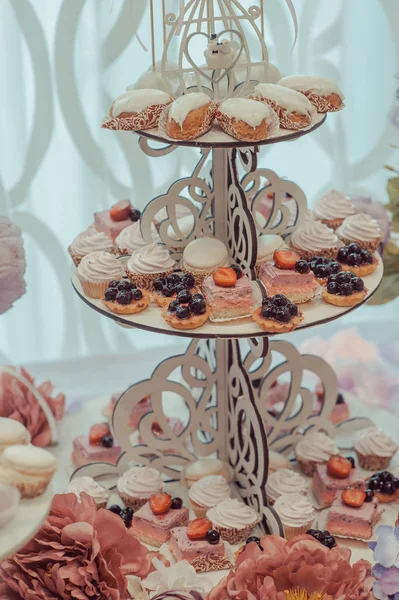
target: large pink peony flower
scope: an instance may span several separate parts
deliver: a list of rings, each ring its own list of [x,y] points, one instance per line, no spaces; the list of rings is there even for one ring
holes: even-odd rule
[[[47,419],[44,412],[33,395],[19,378],[7,372],[0,373],[0,416],[11,418],[20,422],[27,428],[31,435],[33,444],[37,446],[44,447],[48,446],[51,442],[51,433]],[[65,398],[64,394],[60,393],[53,397],[54,386],[48,381],[37,386],[37,391],[47,403],[56,420],[61,420],[64,414]],[[21,368],[21,375],[34,386],[34,380],[27,371]]]
[[[97,511],[95,501],[86,494],[81,494],[81,503],[74,494],[54,495],[51,513],[32,541],[12,557],[0,563],[0,578],[3,582],[3,593],[9,590],[22,600],[32,600],[123,600],[127,599],[127,575],[134,575],[143,579],[153,570],[152,559],[159,554],[147,550],[124,525],[120,517],[104,509]]]
[[[293,539],[289,542],[277,536],[267,536],[261,539],[262,550],[254,543],[248,545],[238,558],[235,570],[229,573],[210,593],[209,600],[267,600],[285,600],[285,591],[292,591],[295,598],[295,590],[304,590],[310,595],[314,593],[322,593],[337,600],[372,600],[372,592],[373,578],[369,561],[361,560],[351,566],[349,561],[351,554],[350,549],[337,547],[329,550],[311,537],[304,534]]]
[[[0,315],[12,307],[14,301],[21,297],[26,292],[26,287],[24,277],[26,263],[21,230],[5,217],[0,217]]]

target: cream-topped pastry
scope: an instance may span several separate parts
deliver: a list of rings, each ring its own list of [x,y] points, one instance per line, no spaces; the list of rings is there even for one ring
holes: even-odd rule
[[[132,254],[137,250],[149,244],[144,239],[141,232],[141,226],[140,221],[137,221],[122,230],[115,240],[115,247],[118,252],[122,254]],[[153,242],[156,243],[161,241],[154,224],[151,224],[151,234]]]
[[[215,114],[216,106],[211,101],[208,95],[203,92],[192,92],[179,97],[166,110],[160,121],[160,129],[164,131],[171,139],[182,140],[192,139],[200,136],[210,129]]]
[[[232,479],[233,471],[229,464],[219,459],[213,458],[204,458],[195,461],[187,466],[182,473],[182,480],[186,482],[187,487],[191,487],[195,482],[204,477],[210,475],[222,475],[228,483]]]
[[[305,115],[311,116],[314,111],[313,107],[309,100],[302,94],[291,88],[277,84],[267,83],[262,83],[257,85],[251,95],[253,98],[262,98],[273,101],[277,107],[279,106],[285,109],[289,112],[294,112]]]
[[[117,480],[117,489],[120,496],[124,503],[134,508],[138,508],[143,505],[153,494],[161,492],[163,487],[163,483],[161,475],[156,469],[149,467],[142,467],[136,466],[129,469]]]
[[[263,120],[271,118],[273,111],[266,105],[262,104],[250,99],[242,98],[231,98],[224,101],[219,107],[219,112],[233,119],[244,121],[253,128],[259,126]]]
[[[305,219],[304,223],[294,230],[289,240],[289,244],[292,250],[296,252],[303,258],[309,260],[312,256],[317,255],[335,258],[339,248],[342,245],[334,231],[321,222],[309,219]]]
[[[20,491],[22,498],[32,498],[41,495],[46,489],[56,469],[56,460],[52,454],[46,450],[29,444],[25,445],[16,445],[10,446],[3,451],[0,464],[0,481],[17,488]]]
[[[332,93],[337,95],[342,99],[344,99],[344,95],[336,83],[325,77],[306,75],[296,75],[292,76],[287,76],[281,79],[277,84],[297,91],[304,92],[310,91],[322,96],[327,95]]]
[[[343,193],[334,189],[333,189],[321,197],[316,204],[313,210],[313,216],[331,228],[335,229],[341,225],[344,219],[354,214],[354,207],[350,198]]]
[[[169,119],[174,121],[182,127],[190,112],[209,104],[210,100],[209,96],[203,92],[196,92],[183,95],[176,99],[171,105],[169,113]]]
[[[13,419],[2,417],[0,417],[0,454],[8,447],[14,445],[19,445],[30,444],[31,440],[31,436],[29,432],[23,424]]]
[[[361,431],[354,443],[354,449],[358,457],[360,466],[365,469],[375,471],[387,468],[392,458],[398,449],[398,444],[393,440],[391,436],[382,430],[375,427],[370,427]]]
[[[113,255],[108,252],[93,252],[83,257],[77,269],[78,276],[85,294],[91,298],[101,299],[105,291],[111,281],[123,278],[125,271],[122,262]]]
[[[171,257],[169,251],[166,246],[154,243],[143,247],[134,252],[127,263],[126,270],[128,276],[131,281],[140,288],[148,290],[152,289],[152,285],[154,280],[159,277],[166,277],[175,268],[175,262]]]
[[[228,257],[228,250],[224,243],[215,238],[209,237],[198,238],[190,242],[185,248],[183,253],[182,262],[183,270],[190,272],[193,274],[197,284],[200,285],[206,277],[214,272],[218,268],[227,265]]]
[[[97,231],[93,225],[91,225],[83,232],[76,236],[70,245],[68,250],[76,266],[78,266],[83,257],[92,252],[101,251],[110,252],[113,246],[112,242],[105,233]]]
[[[151,106],[158,105],[167,105],[172,101],[171,97],[166,92],[156,89],[141,89],[137,90],[130,90],[120,95],[114,102],[110,112],[112,117],[117,117],[125,113],[132,114],[136,114],[141,112]]]
[[[257,244],[258,248],[256,265],[259,266],[265,261],[273,261],[273,256],[275,251],[282,249],[286,247],[285,243],[283,239],[280,235],[270,234],[263,234],[257,238]]]
[[[253,528],[259,523],[260,519],[256,511],[251,507],[236,499],[230,498],[223,501],[206,512],[206,518],[212,522],[212,527],[220,533],[222,539],[232,544],[236,544],[245,540],[250,534]]]
[[[287,540],[291,539],[295,536],[306,532],[311,526],[315,517],[315,510],[305,495],[298,493],[292,493],[288,494],[282,495],[275,501],[274,508],[280,518],[284,528],[284,533]]]
[[[381,231],[378,222],[369,215],[365,213],[358,213],[351,216],[347,217],[337,231],[337,233],[341,240],[346,244],[353,242],[357,242],[362,247],[371,251],[376,249],[381,240]]]
[[[224,477],[220,475],[211,475],[202,478],[194,483],[189,490],[189,497],[194,510],[199,517],[203,517],[208,509],[219,504],[224,500],[231,497],[231,491],[229,486]]]
[[[243,141],[259,141],[275,134],[279,128],[279,123],[278,116],[268,104],[256,101],[249,98],[230,98],[221,103],[218,109],[217,118],[220,126],[225,132],[234,137]]]
[[[98,508],[105,508],[110,496],[110,492],[91,477],[87,476],[82,476],[74,479],[68,484],[66,493],[74,493],[78,498],[80,502],[81,493],[86,493],[95,500]]]
[[[310,432],[301,439],[297,444],[295,448],[295,456],[302,469],[305,474],[310,476],[313,472],[316,465],[327,462],[332,455],[338,454],[338,449],[334,440],[330,439],[324,432]]]
[[[289,493],[296,493],[304,495],[307,495],[308,491],[308,484],[302,476],[292,470],[281,468],[269,475],[266,486],[267,497],[270,504],[273,504],[281,495]]]

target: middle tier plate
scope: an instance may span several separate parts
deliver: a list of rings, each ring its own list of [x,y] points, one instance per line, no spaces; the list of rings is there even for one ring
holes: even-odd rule
[[[209,322],[199,329],[183,331],[174,329],[168,325],[161,315],[161,309],[153,303],[150,307],[141,313],[127,316],[114,314],[105,307],[101,300],[97,300],[87,297],[84,293],[74,268],[71,275],[71,282],[76,292],[83,301],[94,310],[124,326],[135,327],[167,335],[172,335],[191,338],[246,338],[275,335],[263,331],[249,318],[235,320],[222,323],[215,323]],[[364,301],[356,306],[347,308],[338,307],[325,303],[320,296],[299,306],[304,315],[304,319],[299,329],[310,327],[325,323],[338,318],[364,304],[376,291],[381,281],[383,274],[383,264],[378,254],[378,266],[374,273],[364,278],[368,293]]]

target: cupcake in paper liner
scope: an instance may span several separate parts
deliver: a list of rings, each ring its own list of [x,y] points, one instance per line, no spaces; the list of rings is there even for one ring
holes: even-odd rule
[[[279,497],[274,504],[274,509],[278,515],[283,526],[284,532],[284,536],[288,541],[298,535],[303,534],[312,527],[315,517],[315,511],[306,496],[298,493],[290,493]]]
[[[380,429],[374,427],[370,427],[361,431],[354,444],[354,449],[357,455],[360,467],[370,471],[379,471],[387,468],[398,449],[398,445],[394,441],[389,435]]]
[[[334,440],[330,439],[324,432],[313,432],[311,431],[298,442],[295,448],[295,456],[297,461],[301,468],[303,473],[308,476],[312,476],[318,464],[327,463],[331,456],[338,454],[338,449]]]
[[[183,271],[191,273],[194,277],[196,284],[201,286],[206,277],[212,274],[220,267],[229,265],[228,254],[228,250],[224,243],[215,238],[209,237],[202,237],[194,240],[187,245],[184,250],[181,263],[181,267]]]
[[[272,108],[266,104],[247,98],[233,98],[223,101],[219,106],[216,117],[219,124],[223,131],[236,139],[255,143],[267,139],[276,135],[279,130],[279,118]]]
[[[140,221],[136,221],[122,230],[115,240],[114,245],[114,252],[118,255],[131,255],[131,254],[149,244],[144,239],[142,235]],[[153,242],[157,243],[161,241],[154,224],[151,224],[151,234]]]
[[[318,200],[312,212],[312,216],[317,220],[322,222],[330,228],[335,230],[342,225],[344,219],[353,215],[355,211],[353,204],[350,198],[343,193],[333,189]]]
[[[309,487],[307,482],[301,475],[290,469],[284,468],[278,468],[276,471],[269,475],[266,486],[266,491],[268,504],[272,506],[279,497],[288,493],[296,493],[304,495],[307,495]]]
[[[163,486],[163,481],[160,472],[153,468],[137,466],[129,469],[117,480],[117,491],[121,499],[126,506],[133,508],[133,510],[137,510],[143,506],[150,498],[154,494],[162,492]]]
[[[82,476],[74,479],[68,484],[66,493],[74,493],[81,502],[81,494],[85,493],[95,500],[98,511],[101,508],[106,508],[110,496],[110,492],[91,477],[87,476]]]
[[[91,298],[98,299],[102,298],[111,281],[124,278],[125,273],[123,265],[116,257],[108,252],[99,251],[90,253],[83,258],[78,266],[77,273],[85,295]]]
[[[195,482],[204,477],[210,475],[220,475],[224,477],[228,483],[231,481],[234,475],[234,470],[228,463],[216,458],[202,458],[204,459],[199,459],[191,463],[186,467],[183,468],[181,472],[181,482],[189,489]]]
[[[126,272],[131,282],[141,289],[152,291],[154,281],[158,278],[162,277],[166,277],[174,270],[175,262],[170,256],[168,249],[164,246],[154,243],[143,247],[133,253],[127,263]]]
[[[337,234],[344,244],[347,245],[353,242],[358,243],[360,247],[368,250],[374,253],[381,241],[381,231],[377,221],[369,215],[365,213],[358,213],[346,218],[338,229]]]
[[[305,95],[290,88],[270,83],[262,83],[257,85],[249,98],[268,104],[278,116],[281,128],[292,130],[300,130],[311,126],[316,111],[314,107]]]
[[[160,116],[167,105],[171,103],[172,99],[166,92],[155,89],[142,89],[128,91],[122,94],[115,100],[110,109],[109,116],[102,122],[102,127],[113,130],[118,130],[141,131],[156,128],[159,122]]]
[[[307,75],[296,75],[294,76],[288,76],[283,78],[278,81],[278,85],[284,86],[297,91],[305,95],[308,99],[315,107],[319,113],[334,112],[344,109],[344,95],[338,86],[333,82],[327,78],[323,77]]]
[[[223,540],[233,544],[243,543],[251,534],[255,526],[259,524],[260,520],[259,516],[253,508],[236,499],[229,498],[223,501],[206,512],[206,516],[212,523],[213,528],[219,532]]]
[[[306,219],[303,224],[295,229],[288,241],[289,247],[304,259],[309,260],[314,256],[321,256],[331,258],[335,258],[339,249],[343,244],[338,238],[334,231],[322,223],[311,219]]]
[[[112,242],[105,233],[97,231],[93,224],[84,231],[75,237],[68,248],[68,251],[76,267],[79,265],[83,257],[92,252],[100,251],[111,252],[113,248]]]
[[[231,490],[225,478],[221,475],[211,475],[202,478],[195,482],[189,489],[189,497],[191,505],[197,517],[204,518],[209,509],[219,504],[223,501],[231,497]]]
[[[159,122],[159,130],[162,135],[173,140],[189,140],[197,138],[209,131],[214,120],[217,108],[217,104],[211,101],[208,95],[202,92],[197,92],[184,95],[175,100],[172,104],[166,106],[161,115]]]

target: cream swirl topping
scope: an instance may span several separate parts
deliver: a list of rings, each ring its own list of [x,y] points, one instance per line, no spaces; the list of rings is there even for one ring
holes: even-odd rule
[[[236,499],[229,498],[208,510],[206,514],[207,517],[215,526],[242,529],[250,525],[255,525],[259,520],[257,513],[250,507]]]
[[[78,274],[89,281],[104,281],[121,278],[125,275],[125,272],[122,264],[116,257],[109,253],[99,251],[101,252],[93,252],[84,256],[78,267]]]
[[[217,505],[231,496],[230,488],[223,476],[219,475],[210,475],[202,478],[194,483],[189,490],[189,496],[192,501],[201,506],[208,507],[212,507]]]
[[[344,219],[354,214],[354,207],[350,198],[341,192],[333,189],[329,192],[320,198],[314,208],[313,213],[316,218],[329,220],[338,219]]]
[[[304,478],[297,473],[291,470],[283,468],[280,468],[271,474],[267,480],[266,491],[271,500],[275,501],[281,495],[289,493],[297,493],[306,495],[308,490],[308,486]]]
[[[358,213],[345,219],[341,226],[339,227],[338,232],[341,237],[356,241],[370,241],[381,237],[381,231],[377,221],[369,215],[365,213]]]
[[[140,498],[148,498],[155,493],[161,492],[163,487],[163,482],[159,471],[150,467],[131,467],[117,480],[117,487],[118,491],[129,496]]]
[[[295,449],[295,453],[298,459],[318,463],[327,462],[332,455],[338,454],[338,449],[334,441],[322,432],[311,432],[298,442]]]
[[[111,251],[112,247],[112,241],[105,233],[97,231],[93,226],[89,226],[86,230],[78,235],[71,243],[71,253],[80,256],[84,256],[92,252],[99,251]]]
[[[372,455],[382,457],[387,457],[392,456],[397,451],[398,446],[389,435],[382,430],[374,427],[370,427],[362,431],[359,436],[354,445],[356,451],[365,456]]]
[[[131,254],[137,250],[149,244],[144,240],[141,231],[140,220],[123,229],[117,237],[115,241],[116,246],[121,250],[127,251]],[[156,228],[152,223],[151,228],[151,234],[153,242],[159,242],[160,240]]]
[[[101,504],[108,501],[110,495],[109,491],[102,486],[98,483],[92,478],[88,476],[81,476],[83,477],[78,477],[69,483],[67,488],[67,492],[74,493],[80,500],[80,493],[85,492],[90,496],[96,500],[97,504]]]
[[[335,248],[338,245],[339,241],[333,230],[329,228],[323,223],[309,219],[306,219],[302,226],[298,227],[292,234],[291,239],[292,245],[300,250],[316,252],[321,249]]]
[[[313,507],[304,495],[297,493],[281,495],[276,501],[273,508],[275,509],[281,520],[284,525],[292,527],[299,527],[312,522],[315,516],[315,512]]]
[[[165,246],[154,243],[143,247],[133,253],[127,264],[128,270],[139,273],[155,273],[168,271],[174,267],[175,263],[170,256],[169,252]]]

